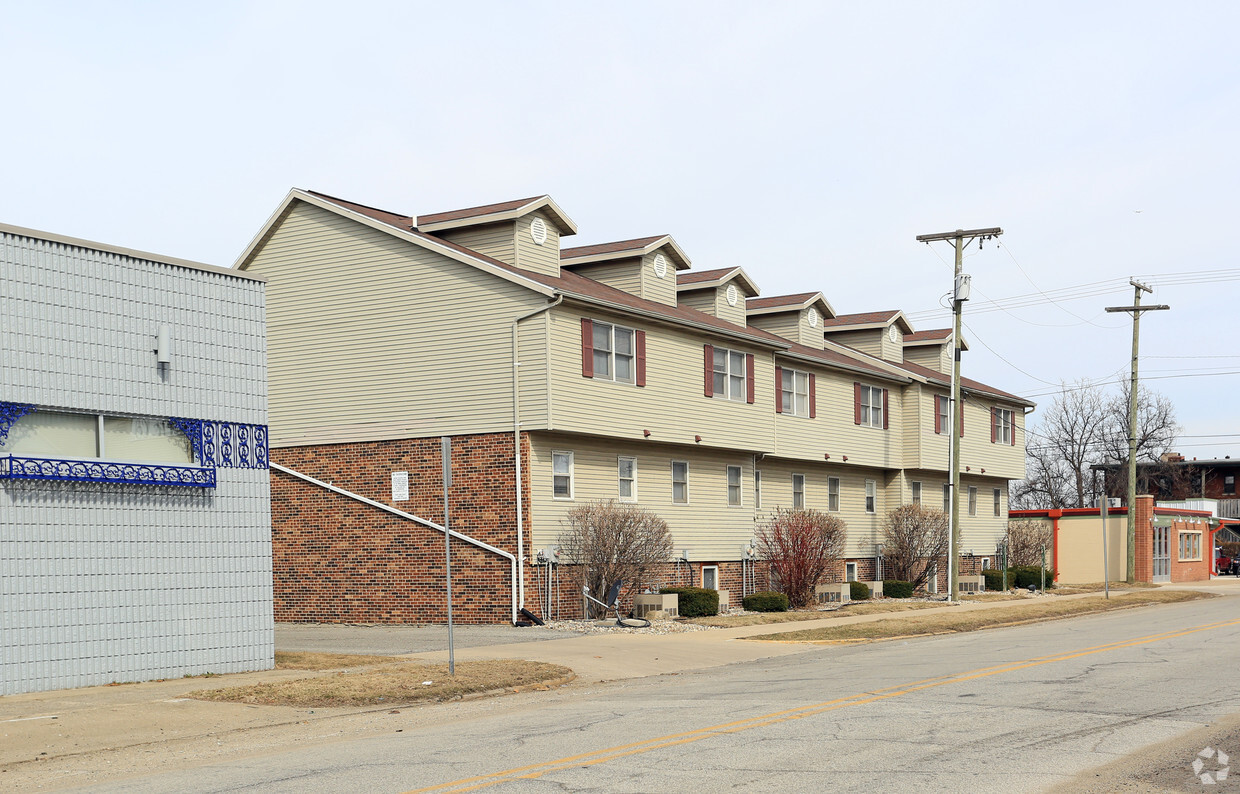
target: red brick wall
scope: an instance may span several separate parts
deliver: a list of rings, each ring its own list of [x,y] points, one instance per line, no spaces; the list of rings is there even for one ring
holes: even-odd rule
[[[1152,495],[1139,495],[1136,499],[1136,509],[1134,521],[1135,573],[1134,577],[1136,581],[1151,582],[1153,574],[1152,554],[1153,550],[1153,516],[1155,499]],[[1172,557],[1176,556],[1173,548]]]
[[[1182,521],[1172,521],[1169,533],[1169,540],[1171,560],[1170,570],[1172,582],[1204,581],[1210,579],[1212,562],[1212,553],[1209,527],[1205,522]],[[1200,532],[1200,561],[1179,561],[1179,535],[1181,531]]]
[[[272,469],[272,532],[275,615],[276,621],[415,623],[446,623],[444,541],[442,533]],[[271,449],[271,461],[438,524],[443,521],[440,439],[432,438]],[[515,487],[511,434],[455,436],[452,443],[451,529],[510,552],[515,551]],[[460,541],[453,541],[454,619],[464,623],[509,622],[511,613],[511,570],[509,560]],[[396,503],[391,502],[392,471],[409,471],[410,500]],[[523,465],[528,472],[528,439],[522,438]],[[528,488],[523,501],[528,516]]]

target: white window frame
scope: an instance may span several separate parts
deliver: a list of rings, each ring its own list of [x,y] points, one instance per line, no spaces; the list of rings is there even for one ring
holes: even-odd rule
[[[1001,489],[995,488],[993,491],[993,503],[994,517],[1002,517],[1002,493]]]
[[[188,437],[182,432],[171,426],[165,417],[142,415],[101,414],[94,412],[38,409],[27,413],[24,418],[34,419],[50,416],[67,416],[89,418],[93,427],[93,454],[87,456],[62,454],[48,451],[12,452],[12,445],[17,435],[11,435],[8,440],[9,450],[0,450],[0,458],[9,453],[29,458],[58,460],[125,463],[156,466],[199,467],[203,464],[196,454]],[[163,459],[132,458],[111,454],[107,447],[107,420],[151,422],[167,430],[169,436],[176,439],[178,445],[183,445],[187,456]],[[19,419],[10,426],[19,432],[23,420]]]
[[[977,516],[977,508],[978,488],[975,486],[968,486],[968,516]]]
[[[712,397],[742,402],[747,402],[747,355],[742,352],[721,347],[712,347]]]
[[[805,509],[805,475],[798,473],[791,473],[792,505],[792,509]]]
[[[951,402],[950,397],[940,395],[935,399],[936,409],[938,416],[939,434],[949,434],[951,417],[950,406]]]
[[[592,320],[592,356],[593,378],[600,380],[608,380],[620,383],[635,384],[637,363],[636,356],[636,330],[631,328],[597,320]],[[629,377],[621,378],[617,376],[618,361],[624,361],[628,363]],[[627,338],[629,353],[620,353],[617,349],[617,338]],[[600,359],[607,371],[600,370]]]
[[[1004,445],[1012,445],[1015,425],[1014,424],[1014,413],[1011,409],[999,408],[994,408],[995,420],[995,439],[994,443]]]
[[[689,465],[688,461],[680,460],[671,460],[670,467],[672,487],[671,496],[673,504],[690,504],[689,483]],[[677,499],[676,490],[678,484],[683,485],[683,499]],[[676,469],[678,465],[683,467],[683,480],[677,480]]]
[[[911,487],[911,503],[917,505],[921,505],[922,495],[922,483],[919,481],[911,481],[910,485]]]
[[[875,514],[877,511],[877,482],[868,478],[865,482],[865,512],[869,514]]]
[[[951,483],[943,483],[943,512],[950,515],[951,509]]]
[[[932,594],[936,594],[939,592],[938,583],[938,565],[936,561],[930,565],[930,571],[927,577],[928,592]]]
[[[755,508],[760,509],[762,506],[762,471],[754,469],[754,488]]]
[[[574,454],[572,451],[552,450],[552,465],[553,499],[563,501],[572,501],[575,497],[575,489]],[[565,478],[568,486],[568,496],[556,495],[556,477],[561,477]],[[567,474],[561,474],[556,472],[556,463],[557,457],[566,457],[568,464],[568,470]]]
[[[861,421],[859,425],[883,429],[883,389],[879,387],[860,384],[860,413]]]
[[[743,507],[743,470],[741,466],[737,465],[728,465],[726,468],[726,478],[725,482],[727,491],[726,497],[728,507]],[[736,484],[732,485],[732,473],[734,469],[736,473]],[[734,488],[736,497],[735,501],[733,501],[733,496]]]
[[[638,501],[637,475],[638,466],[636,456],[617,456],[617,462],[618,498],[621,503],[634,503]],[[625,463],[630,465],[630,477],[624,477]],[[628,484],[630,493],[626,496],[624,492],[626,483]]]
[[[713,589],[717,591],[719,588],[719,569],[718,565],[703,565],[701,568],[701,587],[704,589]],[[714,587],[708,587],[706,583],[706,575],[708,570],[713,571],[714,581]]]
[[[1199,531],[1180,531],[1178,534],[1178,549],[1179,553],[1178,560],[1183,562],[1192,561],[1198,561],[1202,560],[1202,555],[1201,550],[1203,533]]]
[[[857,576],[857,562],[845,562],[845,582],[853,582],[858,581]]]
[[[810,381],[810,374],[804,371],[782,368],[781,374],[780,392],[778,396],[783,414],[801,417],[808,417],[810,413],[809,407],[810,397],[809,385]]]
[[[840,512],[841,485],[841,479],[838,477],[828,477],[828,512]]]

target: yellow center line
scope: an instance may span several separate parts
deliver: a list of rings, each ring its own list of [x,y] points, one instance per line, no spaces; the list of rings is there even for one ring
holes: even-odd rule
[[[1240,624],[1240,619],[1216,622],[1094,646],[958,673],[949,674],[846,696],[832,700],[693,730],[621,745],[562,758],[440,784],[409,791],[404,794],[425,794],[429,792],[467,792],[521,779],[534,779],[549,773],[573,767],[586,767],[663,748],[691,743],[714,736],[734,733],[816,715],[831,711],[875,702],[953,683],[959,683],[1037,666],[1125,648],[1138,646]]]

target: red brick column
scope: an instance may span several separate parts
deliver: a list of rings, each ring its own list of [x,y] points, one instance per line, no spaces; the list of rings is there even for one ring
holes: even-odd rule
[[[1152,545],[1154,509],[1155,501],[1153,495],[1141,495],[1136,497],[1135,530],[1135,581],[1152,582]]]

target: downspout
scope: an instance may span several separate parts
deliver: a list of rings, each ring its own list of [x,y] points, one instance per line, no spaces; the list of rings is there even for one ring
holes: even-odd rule
[[[1062,509],[1053,509],[1048,511],[1048,515],[1052,520],[1052,529],[1053,533],[1052,546],[1052,563],[1055,574],[1052,581],[1056,581],[1059,576],[1058,556],[1060,529],[1060,519],[1063,513]],[[1104,524],[1104,532],[1106,531]]]
[[[523,515],[522,462],[520,435],[520,415],[518,337],[518,326],[520,322],[546,312],[563,302],[563,294],[558,294],[552,302],[513,319],[511,327],[513,408],[513,437],[514,445],[517,547],[516,564],[520,574],[514,585],[514,599],[522,609],[525,604],[524,569],[524,536]],[[546,363],[549,372],[550,364],[549,357]],[[548,391],[548,402],[550,402],[550,391]],[[514,607],[514,623],[516,611]]]
[[[435,530],[442,532],[448,531],[451,537],[502,557],[509,560],[514,585],[511,609],[512,620],[515,624],[518,609],[516,600],[517,558],[510,553],[479,540],[445,528],[441,525],[333,485],[269,460],[270,468],[363,503]]]

